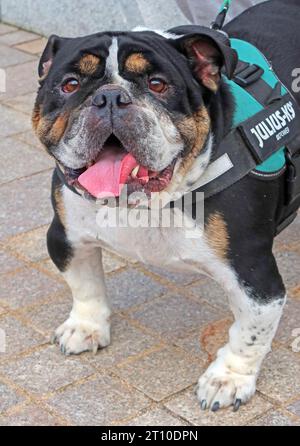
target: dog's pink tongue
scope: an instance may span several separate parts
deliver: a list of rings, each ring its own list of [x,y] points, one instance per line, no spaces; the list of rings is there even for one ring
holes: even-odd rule
[[[113,196],[117,198],[120,194],[123,186],[127,181],[132,171],[138,164],[134,157],[130,154],[122,153],[117,154],[112,152],[104,155],[101,159],[79,176],[78,180],[79,184],[85,188],[91,195],[97,198],[104,198]]]

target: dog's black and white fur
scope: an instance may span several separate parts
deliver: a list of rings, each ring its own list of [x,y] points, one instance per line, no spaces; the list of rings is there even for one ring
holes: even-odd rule
[[[281,315],[285,300],[285,289],[272,252],[272,247],[276,227],[282,212],[284,192],[284,176],[263,182],[256,176],[249,175],[221,193],[205,201],[205,230],[202,236],[186,237],[184,228],[102,228],[96,221],[97,207],[95,203],[75,193],[63,184],[54,171],[52,198],[55,215],[48,233],[48,245],[50,256],[62,273],[72,291],[74,302],[69,318],[56,330],[56,340],[65,354],[76,354],[88,350],[95,351],[110,344],[110,319],[109,290],[105,289],[100,249],[104,247],[142,262],[181,271],[203,272],[216,280],[226,291],[235,320],[230,330],[229,342],[218,351],[216,359],[199,379],[197,393],[202,408],[216,409],[232,405],[237,408],[253,396],[261,363],[270,349]],[[51,37],[40,62],[41,85],[33,114],[33,123],[39,137],[66,175],[85,168],[94,160],[110,138],[117,139],[124,149],[132,152],[139,163],[156,171],[162,171],[176,160],[173,176],[166,189],[170,193],[185,194],[189,188],[205,171],[215,147],[231,126],[234,104],[230,91],[223,84],[219,71],[225,63],[228,76],[233,72],[236,61],[235,53],[212,38],[201,35],[179,35],[142,30],[121,33],[110,32],[74,39]],[[250,9],[226,26],[225,30],[230,36],[244,39],[256,45],[272,63],[280,79],[291,89],[292,70],[300,64],[300,7],[297,0],[273,0]],[[100,92],[112,107],[95,105],[94,98]],[[110,96],[111,90],[124,98],[122,107],[117,105]],[[162,91],[150,90],[150,81],[163,86]],[[70,82],[70,90],[61,87]],[[300,104],[300,95],[296,93],[296,99]]]

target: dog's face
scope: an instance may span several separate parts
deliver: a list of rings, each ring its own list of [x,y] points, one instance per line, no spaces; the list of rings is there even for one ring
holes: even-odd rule
[[[79,188],[84,189],[94,196],[119,195],[118,185],[127,183],[129,191],[142,191],[147,194],[177,187],[185,177],[205,147],[210,133],[210,119],[207,105],[210,96],[217,91],[220,78],[220,71],[224,63],[230,76],[235,64],[235,54],[227,45],[215,39],[212,30],[207,30],[209,35],[194,32],[196,27],[181,27],[175,31],[183,34],[161,34],[150,31],[141,31],[121,33],[102,33],[80,38],[68,39],[51,36],[41,59],[39,69],[40,87],[33,114],[33,125],[38,136],[49,152],[61,166],[69,182]]]

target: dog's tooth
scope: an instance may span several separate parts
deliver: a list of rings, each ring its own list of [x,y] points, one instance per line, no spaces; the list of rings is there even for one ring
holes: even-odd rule
[[[138,166],[137,166],[132,170],[131,175],[133,179],[134,177],[134,180],[137,176],[138,172],[140,168],[139,164]]]

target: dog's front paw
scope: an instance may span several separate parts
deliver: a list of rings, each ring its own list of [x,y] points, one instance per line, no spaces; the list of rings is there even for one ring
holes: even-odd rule
[[[228,367],[219,358],[214,362],[212,363],[203,375],[199,379],[197,387],[197,394],[200,404],[201,410],[210,409],[216,411],[221,408],[227,407],[233,405],[233,410],[235,411],[239,409],[240,405],[245,403],[254,395],[256,388],[256,375],[248,374],[243,374],[237,373]]]
[[[104,348],[110,344],[110,325],[108,321],[103,321],[100,326],[94,322],[86,321],[78,321],[70,316],[56,331],[53,340],[53,342],[58,344],[62,352],[67,355],[78,354],[87,351],[91,351],[95,354],[99,348]]]

